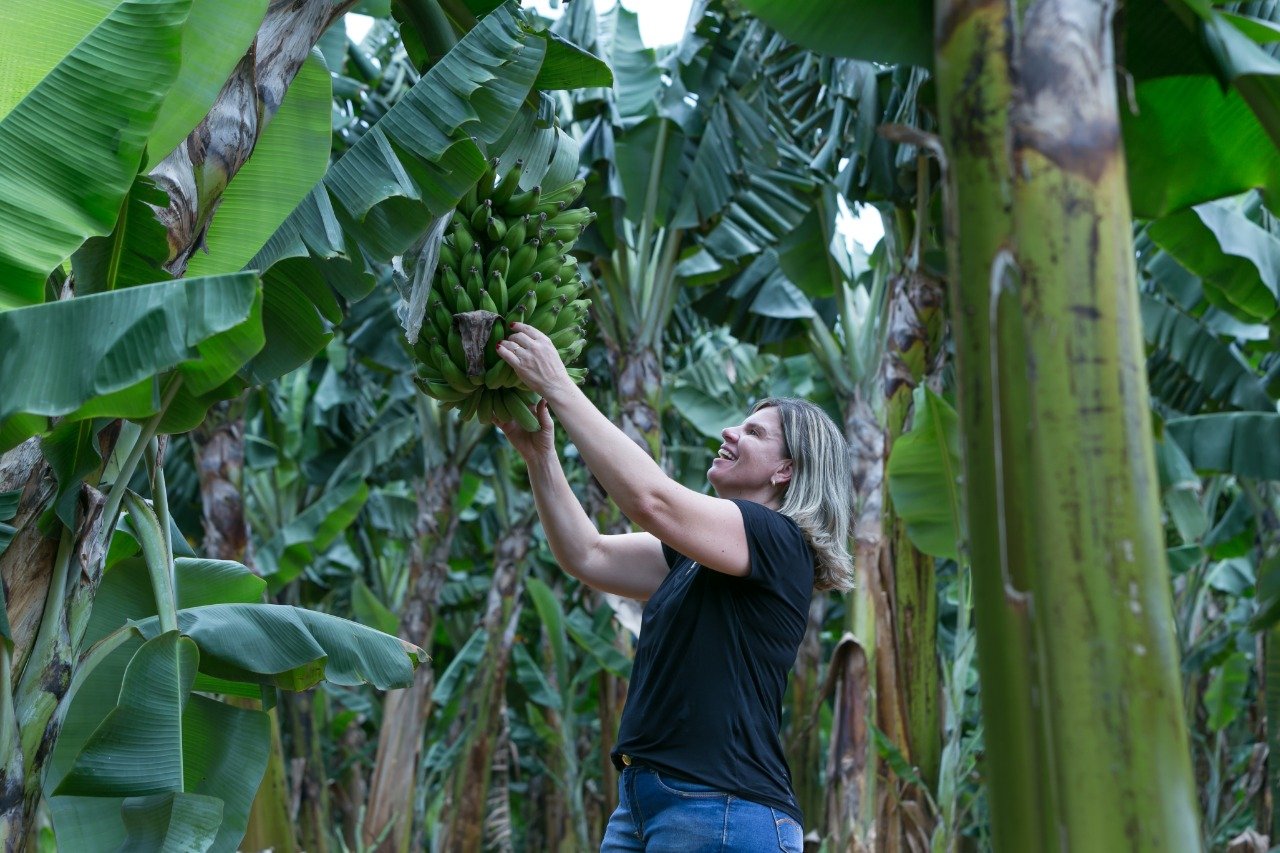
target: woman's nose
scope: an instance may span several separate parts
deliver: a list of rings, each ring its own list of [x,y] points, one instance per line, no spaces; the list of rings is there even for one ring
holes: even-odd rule
[[[732,438],[736,435],[735,428],[731,427],[727,427],[723,429],[721,434],[723,439],[728,440]]]

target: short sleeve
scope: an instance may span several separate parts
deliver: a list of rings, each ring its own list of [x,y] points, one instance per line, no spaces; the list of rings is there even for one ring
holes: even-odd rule
[[[807,595],[813,584],[814,560],[812,552],[795,522],[778,512],[755,502],[733,498],[732,500],[741,510],[748,545],[750,569],[747,580],[764,587],[801,591]]]

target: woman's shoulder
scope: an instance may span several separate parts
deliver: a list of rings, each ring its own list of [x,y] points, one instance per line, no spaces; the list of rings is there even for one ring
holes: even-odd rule
[[[766,534],[771,538],[782,542],[789,539],[792,545],[799,545],[808,551],[808,544],[801,528],[792,518],[773,508],[745,499],[732,498],[731,500],[740,508],[749,540],[755,535]]]

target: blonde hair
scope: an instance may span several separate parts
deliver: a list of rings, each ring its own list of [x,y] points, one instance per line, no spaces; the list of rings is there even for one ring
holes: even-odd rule
[[[841,431],[819,406],[801,398],[779,397],[760,400],[752,409],[753,413],[764,408],[777,408],[782,426],[784,448],[793,465],[793,472],[779,511],[794,521],[801,530],[815,555],[814,589],[848,591],[854,585],[854,568],[847,544],[850,530],[851,484],[848,445]]]

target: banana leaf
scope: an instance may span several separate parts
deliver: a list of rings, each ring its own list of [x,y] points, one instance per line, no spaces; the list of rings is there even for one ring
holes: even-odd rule
[[[359,624],[327,614],[284,605],[256,604],[224,604],[182,609],[178,614],[179,630],[200,648],[199,670],[219,678],[275,686],[294,691],[307,689],[323,680],[347,687],[366,682],[379,689],[409,686],[416,667],[427,659],[419,647]],[[160,632],[158,620],[152,617],[136,626],[144,637],[152,638]]]
[[[88,237],[110,232],[140,165],[153,126],[180,66],[182,28],[192,0],[128,0],[117,5],[64,56],[0,121],[0,310],[44,302],[45,278]],[[4,81],[0,88],[10,90],[15,87]]]
[[[1271,322],[1280,310],[1280,239],[1246,218],[1237,200],[1224,200],[1206,203],[1165,217],[1151,224],[1147,232],[1154,242],[1177,259],[1181,264],[1201,278],[1206,298],[1214,305],[1247,322]]]
[[[533,114],[521,110],[537,78],[547,50],[547,40],[531,30],[508,4],[486,16],[331,167],[325,177],[279,227],[247,266],[264,271],[264,318],[270,344],[249,368],[248,377],[258,383],[285,374],[316,354],[329,340],[322,306],[333,301],[327,290],[348,301],[365,297],[374,285],[377,268],[408,249],[428,228],[433,217],[448,213],[486,169],[487,152],[510,133],[511,124],[523,115],[529,121]],[[276,270],[279,261],[289,258],[311,258],[318,270],[301,286],[297,268]],[[525,163],[530,182],[545,174],[551,162]],[[316,299],[309,296],[321,287],[327,292]]]
[[[226,382],[262,344],[261,291],[254,273],[239,274],[159,283],[0,312],[0,339],[7,343],[0,351],[0,423],[6,442],[1,451],[47,427],[47,417],[64,416],[70,421],[93,417],[145,418],[158,411],[160,400],[159,376],[175,368],[182,374],[187,395],[207,394]]]
[[[1274,411],[1275,405],[1258,377],[1235,349],[1224,343],[1198,320],[1180,311],[1170,303],[1144,293],[1140,299],[1144,333],[1148,345],[1162,351],[1203,387],[1205,397],[1236,408]]]
[[[1196,470],[1226,473],[1259,480],[1280,480],[1280,414],[1255,412],[1230,412],[1171,419],[1164,423],[1165,432],[1178,443]]]
[[[123,844],[125,849],[156,851],[160,853],[175,853],[191,851],[202,853],[213,844],[223,819],[223,802],[217,798],[194,794],[169,793],[147,797],[125,799],[121,805],[122,819],[127,834]]]
[[[886,477],[895,513],[903,520],[912,543],[923,552],[934,556],[958,559],[960,500],[959,496],[960,458],[958,420],[955,410],[940,397],[922,386],[913,392],[915,418],[912,428],[894,442],[886,468]]]
[[[934,26],[932,1],[928,0],[907,0],[891,3],[880,0],[750,0],[743,0],[743,6],[788,39],[816,52],[886,63],[903,63],[932,68]]]

